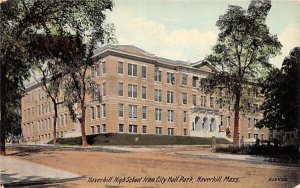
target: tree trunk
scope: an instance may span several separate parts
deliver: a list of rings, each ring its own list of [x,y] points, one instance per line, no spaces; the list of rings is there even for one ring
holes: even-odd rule
[[[55,101],[53,102],[54,106],[54,115],[53,130],[53,145],[56,145],[56,141],[57,137],[56,139],[57,134],[56,134],[57,116],[58,118],[57,105]]]
[[[81,123],[81,127],[82,139],[82,145],[83,147],[87,147],[88,146],[86,137],[85,128],[85,123],[86,109],[85,105],[82,105],[82,115],[80,123]]]
[[[239,144],[239,116],[240,106],[240,102],[241,92],[237,92],[236,94],[234,108],[234,125],[233,140],[233,144],[234,146],[238,146]]]
[[[4,96],[6,93],[6,86],[4,85],[5,83],[3,81],[4,77],[5,76],[1,74],[0,85],[1,89],[0,100],[1,106],[0,123],[0,155],[6,155],[5,146],[5,134],[6,130],[5,128],[7,120],[6,109],[5,107],[6,105],[3,94]]]

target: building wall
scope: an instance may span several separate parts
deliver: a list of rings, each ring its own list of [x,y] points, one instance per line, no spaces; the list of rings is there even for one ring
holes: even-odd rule
[[[157,64],[140,59],[126,58],[113,55],[108,55],[95,63],[95,71],[89,70],[89,73],[99,85],[100,93],[102,96],[103,92],[102,84],[105,83],[105,94],[102,98],[102,101],[93,100],[91,96],[87,97],[86,126],[86,135],[107,132],[119,132],[119,125],[123,125],[123,133],[129,133],[129,125],[136,125],[138,134],[143,134],[143,126],[146,126],[146,134],[157,134],[156,129],[161,128],[162,134],[167,135],[172,133],[168,129],[173,129],[173,135],[204,136],[213,136],[226,137],[226,127],[233,131],[233,116],[230,112],[220,110],[216,102],[218,97],[213,95],[214,99],[213,106],[210,106],[210,95],[202,93],[199,89],[199,79],[207,76],[211,71],[210,67],[204,66],[198,69],[176,66]],[[48,140],[53,138],[53,116],[54,114],[53,105],[41,87],[37,85],[28,89],[27,95],[22,98],[22,126],[24,138],[30,141]],[[57,134],[62,137],[80,136],[80,127],[78,122],[72,122],[67,108],[61,104],[58,111],[59,119]],[[263,139],[268,139],[268,129],[260,130],[252,127],[248,128],[248,117],[241,117],[240,124],[240,137],[248,138],[248,133],[252,138],[256,133],[260,139],[263,133]],[[212,132],[208,129],[194,129],[196,116],[202,120],[206,117],[208,122],[207,127],[214,127]],[[128,84],[137,85],[137,97],[128,97]],[[129,118],[129,105],[137,105],[137,118]],[[128,68],[129,64],[137,65],[137,76],[132,76],[128,75]],[[162,94],[162,102],[155,102],[155,89],[161,90]],[[162,81],[160,82],[154,80],[156,69],[162,72]],[[174,73],[174,84],[167,83],[167,72]],[[174,96],[173,103],[167,103],[167,91],[173,92]],[[162,110],[162,116],[161,121],[157,121],[155,111],[156,107]],[[168,110],[174,110],[174,115],[173,122],[168,122]],[[118,83],[123,83],[123,96],[118,96]],[[119,118],[119,104],[124,104],[124,116]],[[142,119],[142,107],[147,105],[147,119]],[[143,85],[147,88],[146,99],[142,99],[142,89]],[[118,73],[118,63],[123,62],[123,74]],[[206,96],[206,107],[201,106],[201,96]],[[183,104],[182,93],[187,93],[187,104]],[[142,78],[142,66],[146,67],[146,78]],[[187,85],[182,84],[183,75],[187,75]],[[196,83],[193,88],[193,77],[199,78]],[[197,97],[196,104],[193,104],[193,95]],[[63,101],[63,93],[61,93],[58,101]],[[230,126],[225,120],[230,116]],[[62,116],[67,121],[61,124]],[[185,122],[183,116],[185,111],[187,115]],[[104,113],[103,105],[105,105],[105,118]],[[221,119],[221,115],[223,115],[223,124]],[[100,108],[100,116],[97,115]],[[253,114],[248,116],[254,118]],[[105,73],[102,72],[105,66]],[[49,104],[51,108],[49,111]]]

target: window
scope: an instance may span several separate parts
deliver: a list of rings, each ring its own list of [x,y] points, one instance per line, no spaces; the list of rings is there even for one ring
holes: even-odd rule
[[[210,96],[210,108],[214,108],[215,107],[215,103],[214,98],[213,96]]]
[[[98,105],[96,106],[97,114],[97,118],[100,118],[101,116],[101,112],[100,105]]]
[[[92,99],[94,100],[98,100],[99,98],[99,84],[97,84],[94,86],[94,90],[92,94]]]
[[[197,82],[199,78],[194,76],[193,75],[192,85],[193,87],[197,87]]]
[[[142,66],[142,78],[146,78],[147,76],[147,71],[145,66]]]
[[[261,134],[261,141],[265,140],[264,139],[264,134]]]
[[[157,89],[155,89],[155,101],[158,102],[162,102],[162,91]]]
[[[142,119],[147,119],[147,106],[143,106],[142,109]]]
[[[174,78],[174,74],[169,72],[167,72],[167,83],[169,83],[173,85],[175,83]]]
[[[254,127],[257,123],[258,121],[259,120],[254,118],[253,126],[254,124]]]
[[[258,106],[258,104],[253,104],[253,113],[257,113],[259,109]]]
[[[206,96],[201,96],[201,107],[206,107]]]
[[[254,134],[254,138],[258,139],[256,138],[258,138],[258,134]]]
[[[119,117],[124,117],[124,104],[119,104]]]
[[[182,76],[182,85],[187,85],[187,81],[188,75],[184,74]]]
[[[197,103],[197,99],[196,95],[192,95],[193,106],[194,105],[198,104]]]
[[[91,126],[91,134],[95,134],[95,127],[93,126]]]
[[[183,111],[183,122],[187,122],[187,111]]]
[[[129,76],[133,76],[137,77],[137,65],[135,64],[128,63],[128,74]]]
[[[251,118],[248,118],[248,128],[251,128]]]
[[[146,99],[147,97],[147,90],[146,86],[142,86],[142,99]]]
[[[96,75],[97,77],[100,76],[100,68],[99,64],[96,64],[96,69],[95,67],[96,71]]]
[[[222,109],[223,107],[223,99],[221,98],[219,98],[219,108]]]
[[[102,83],[102,96],[106,96],[106,83]]]
[[[167,103],[173,103],[174,101],[174,93],[171,91],[167,91]]]
[[[106,104],[102,104],[102,117],[106,117]]]
[[[147,133],[147,126],[143,125],[142,128],[142,133]]]
[[[97,125],[97,133],[99,134],[101,131],[100,125]]]
[[[94,107],[91,107],[91,115],[92,119],[95,119],[95,111]]]
[[[102,65],[102,74],[105,74],[106,72],[106,62],[103,62]]]
[[[124,124],[119,124],[119,128],[118,132],[120,132],[120,133],[124,132]]]
[[[128,116],[130,118],[136,119],[137,117],[137,106],[135,105],[129,105]]]
[[[137,125],[129,125],[129,133],[137,133]]]
[[[229,112],[231,109],[230,100],[227,100],[228,110]]]
[[[63,132],[60,132],[60,137],[63,138]],[[49,137],[50,139],[50,135],[49,133]]]
[[[155,70],[155,81],[160,82],[162,81],[162,72],[159,70]]]
[[[118,96],[123,96],[123,83],[118,83]]]
[[[123,74],[123,62],[118,62],[118,72],[119,74]]]
[[[105,129],[107,129],[106,124],[102,124],[102,129],[104,133],[108,130]]]
[[[95,76],[95,66],[92,66],[91,69],[91,77],[94,78]]]
[[[128,84],[128,97],[137,98],[137,85]]]
[[[183,104],[187,104],[187,93],[182,93],[182,102]]]
[[[174,120],[174,110],[168,110],[168,122],[173,122]]]
[[[252,138],[251,137],[251,133],[248,133],[248,139]]]
[[[174,134],[174,128],[168,128],[168,135],[173,136]]]
[[[230,120],[231,122],[229,115],[227,118],[227,127],[230,127]]]
[[[155,111],[155,116],[157,121],[161,121],[162,119],[162,109],[156,108]]]
[[[187,129],[184,129],[183,132],[184,132],[184,136],[187,136]]]
[[[220,119],[221,119],[220,125],[223,126],[223,115],[220,115]]]
[[[160,127],[156,127],[156,134],[158,135],[162,135],[162,128]]]

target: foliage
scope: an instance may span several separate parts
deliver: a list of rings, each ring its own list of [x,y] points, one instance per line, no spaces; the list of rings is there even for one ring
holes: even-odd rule
[[[265,100],[262,106],[264,113],[264,118],[258,122],[257,127],[263,127],[263,126],[274,129],[285,129],[292,130],[300,127],[300,118],[299,114],[300,110],[300,82],[299,84],[300,76],[300,47],[296,47],[290,51],[290,55],[284,59],[281,70],[277,69],[274,69],[263,82],[263,87],[262,92],[265,96]]]
[[[36,64],[43,63],[46,57],[53,60],[53,58],[61,58],[62,50],[51,48],[53,40],[64,42],[66,38],[76,35],[84,35],[88,37],[91,32],[98,38],[102,44],[106,38],[114,39],[111,34],[114,30],[113,25],[109,25],[104,22],[105,18],[104,10],[111,10],[113,5],[111,0],[102,0],[84,1],[72,0],[68,1],[52,0],[47,1],[33,0],[9,0],[1,2],[0,17],[1,15],[1,52],[0,56],[1,64],[1,80],[0,78],[1,93],[1,154],[5,154],[5,130],[7,127],[9,118],[8,106],[14,106],[14,101],[20,99],[24,93],[24,88],[23,81],[29,78],[30,74],[30,69]],[[47,38],[46,43],[42,43],[40,39]]]
[[[217,43],[212,47],[213,53],[206,58],[212,65],[216,67],[217,71],[213,74],[204,79],[201,80],[201,88],[206,92],[216,92],[216,90],[226,96],[223,97],[234,102],[234,126],[233,141],[237,145],[238,137],[239,114],[241,109],[248,109],[249,103],[248,90],[257,91],[259,79],[266,74],[266,70],[270,69],[271,66],[268,61],[270,57],[273,57],[278,54],[281,47],[276,35],[271,35],[267,26],[265,23],[267,15],[271,7],[271,1],[253,0],[246,11],[242,7],[230,5],[226,13],[220,17],[216,24],[219,28],[220,32],[218,36]]]

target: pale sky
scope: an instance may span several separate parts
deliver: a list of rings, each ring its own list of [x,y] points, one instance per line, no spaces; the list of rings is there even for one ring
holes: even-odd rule
[[[174,60],[178,60],[194,62],[204,59],[211,51],[211,47],[215,44],[219,31],[215,25],[220,15],[225,13],[228,7],[228,4],[237,5],[247,8],[250,2],[249,0],[240,1],[218,0],[138,0],[115,0],[113,11],[107,14],[107,22],[115,24],[118,44],[134,45],[148,52],[158,56]],[[267,18],[267,24],[272,34],[276,34],[283,46],[281,50],[282,55],[270,60],[275,66],[280,67],[284,58],[293,47],[300,46],[300,0],[277,0],[273,0],[271,9]]]

